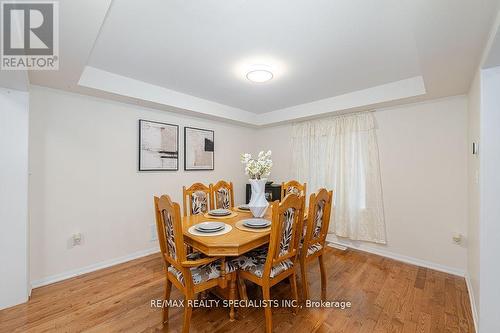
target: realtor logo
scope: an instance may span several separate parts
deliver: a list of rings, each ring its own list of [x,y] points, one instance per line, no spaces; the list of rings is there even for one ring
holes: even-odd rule
[[[57,70],[59,62],[58,37],[58,3],[54,1],[39,1],[35,2],[23,1],[2,1],[1,4],[1,70]]]

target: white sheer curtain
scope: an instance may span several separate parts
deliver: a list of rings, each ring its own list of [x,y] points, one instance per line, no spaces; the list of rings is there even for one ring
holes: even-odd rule
[[[293,149],[292,168],[294,178],[306,183],[310,193],[322,187],[334,190],[335,205],[330,225],[330,232],[339,236],[357,240],[385,243],[386,237],[381,185],[379,163],[378,147],[376,138],[374,117],[371,112],[362,113],[332,117],[298,123],[293,125],[292,138]]]

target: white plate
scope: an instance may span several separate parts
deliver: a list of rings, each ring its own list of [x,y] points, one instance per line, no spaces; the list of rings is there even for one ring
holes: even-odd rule
[[[224,228],[224,223],[220,222],[204,222],[197,224],[195,227],[196,230],[201,231],[217,231],[223,228]]]
[[[248,227],[246,228],[257,229],[265,229],[269,227],[269,226],[264,225],[260,226],[252,225],[248,225],[244,223],[243,222],[243,226]]]
[[[207,213],[210,215],[217,216],[226,216],[231,214],[231,211],[227,209],[213,209],[215,210],[211,210]]]
[[[258,218],[254,218],[250,219],[247,219],[243,221],[243,225],[253,228],[265,228],[271,225],[271,223],[269,220]]]
[[[239,205],[238,208],[242,210],[246,210],[250,211],[250,209],[248,205],[246,204],[241,204],[243,205]]]
[[[224,235],[225,234],[231,232],[232,228],[232,226],[228,224],[224,224],[224,228],[218,231],[214,232],[207,232],[199,231],[195,229],[195,225],[189,227],[188,232],[193,235],[203,237],[208,237]]]
[[[224,230],[224,227],[222,227],[220,228],[207,230],[203,229],[195,229],[199,232],[206,233],[213,233],[218,232]]]

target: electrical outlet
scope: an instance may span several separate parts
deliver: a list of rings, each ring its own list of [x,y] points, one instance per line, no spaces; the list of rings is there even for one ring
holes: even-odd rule
[[[156,225],[152,224],[150,226],[150,241],[155,241],[159,238],[157,238],[157,234]]]
[[[458,233],[454,233],[452,237],[453,242],[458,245],[460,245],[462,242],[462,238],[463,238],[462,234]]]
[[[82,243],[83,238],[81,233],[74,233],[72,237],[72,245],[74,246],[81,245]]]

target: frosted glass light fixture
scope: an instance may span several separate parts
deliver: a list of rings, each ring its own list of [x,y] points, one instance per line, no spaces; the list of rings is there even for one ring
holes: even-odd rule
[[[256,65],[251,67],[253,68],[247,72],[246,77],[249,81],[256,83],[263,83],[269,81],[273,78],[273,74],[270,69],[266,66],[260,65]]]

